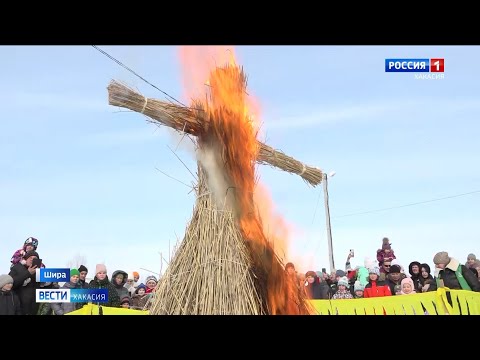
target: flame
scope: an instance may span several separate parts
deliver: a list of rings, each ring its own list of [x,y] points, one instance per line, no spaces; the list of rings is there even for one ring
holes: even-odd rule
[[[179,51],[180,61],[184,92],[184,97],[189,101],[193,99],[204,99],[205,96],[206,86],[212,86],[209,82],[210,75],[210,71],[216,67],[231,62],[235,57],[235,52],[233,46],[180,46]]]
[[[267,188],[261,182],[257,182],[254,194],[254,201],[258,215],[263,225],[264,232],[267,237],[272,243],[275,251],[279,256],[291,259],[289,248],[293,232],[293,225],[289,224],[281,215],[277,213],[269,192]]]
[[[295,292],[294,282],[287,279],[284,269],[275,253],[286,252],[288,246],[289,226],[280,216],[273,213],[273,204],[264,186],[256,183],[256,160],[259,150],[257,140],[259,129],[259,106],[246,92],[246,77],[242,69],[236,64],[234,50],[226,47],[181,47],[180,54],[184,69],[185,88],[188,95],[196,99],[196,104],[200,103],[208,120],[208,127],[203,134],[198,134],[200,146],[215,149],[209,152],[210,159],[213,153],[219,158],[210,162],[223,165],[220,183],[224,183],[237,219],[239,227],[251,251],[252,260],[256,268],[265,278],[267,307],[270,314],[287,314],[298,313],[298,307],[287,299]],[[268,224],[268,229],[263,228],[264,224]],[[200,88],[193,87],[200,84]]]

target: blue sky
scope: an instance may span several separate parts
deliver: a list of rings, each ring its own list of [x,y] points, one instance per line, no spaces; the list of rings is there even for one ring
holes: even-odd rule
[[[478,165],[480,120],[480,75],[471,60],[480,56],[480,47],[330,46],[287,47],[275,46],[235,47],[238,60],[249,76],[249,91],[261,104],[264,137],[269,144],[306,163],[337,174],[329,182],[330,207],[336,268],[342,268],[349,249],[355,249],[354,265],[361,264],[366,256],[374,257],[383,237],[388,236],[399,260],[404,266],[415,260],[432,264],[433,254],[445,250],[464,263],[470,251],[480,256],[478,222],[480,211],[479,193],[420,205],[361,215],[340,217],[347,214],[384,208],[480,190],[480,171]],[[26,47],[3,46],[0,50],[0,274],[8,271],[10,257],[28,236],[38,237],[40,244],[38,250],[47,266],[64,267],[74,256],[83,255],[92,273],[96,263],[105,262],[109,273],[117,269],[128,271],[138,270],[144,278],[148,273],[140,268],[160,271],[160,252],[167,261],[177,239],[181,239],[192,212],[195,197],[189,188],[163,175],[157,168],[188,184],[194,179],[168,148],[178,145],[179,135],[164,128],[158,129],[138,113],[122,112],[108,104],[106,87],[111,79],[123,80],[149,97],[164,98],[162,94],[89,46]],[[322,187],[310,188],[298,177],[263,165],[259,170],[262,182],[268,187],[277,211],[297,230],[291,240],[291,256],[300,271],[329,267]],[[107,46],[102,48],[172,96],[182,99],[181,71],[177,48],[168,46]],[[412,73],[384,73],[385,58],[445,58],[445,80],[417,80]],[[183,141],[177,153],[193,172],[197,162]]]

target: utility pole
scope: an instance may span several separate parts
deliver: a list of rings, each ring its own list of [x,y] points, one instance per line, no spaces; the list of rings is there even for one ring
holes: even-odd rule
[[[328,177],[326,173],[323,173],[323,181],[324,199],[325,207],[326,223],[328,243],[329,256],[330,266],[330,271],[334,273],[335,269],[333,251],[332,234],[331,230],[330,213],[329,209],[328,186]],[[329,176],[334,176],[336,172],[332,172]]]
[[[163,262],[163,257],[161,252],[158,254],[160,254],[160,258],[161,262],[160,267],[160,277],[162,276]]]

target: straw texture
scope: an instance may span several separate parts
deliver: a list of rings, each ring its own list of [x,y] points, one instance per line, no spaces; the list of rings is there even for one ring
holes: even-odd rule
[[[159,125],[164,125],[179,131],[194,135],[197,135],[204,132],[208,129],[209,122],[207,116],[202,116],[202,110],[188,108],[155,99],[145,97],[136,91],[121,83],[113,79],[108,86],[109,104],[145,114],[149,118],[149,122]],[[309,166],[259,141],[258,142],[258,155],[257,162],[275,167],[287,172],[301,176],[304,181],[314,187],[321,183],[322,179],[322,171],[318,168]]]
[[[234,219],[232,211],[217,209],[207,187],[204,173],[199,166],[198,177],[197,198],[192,218],[186,229],[185,236],[174,255],[167,270],[158,283],[150,308],[150,314],[227,315],[258,315],[267,313],[265,307],[255,287],[249,252]]]

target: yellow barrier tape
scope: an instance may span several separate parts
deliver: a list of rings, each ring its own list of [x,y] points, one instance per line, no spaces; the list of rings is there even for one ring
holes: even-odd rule
[[[467,294],[465,294],[466,299],[469,306],[470,312],[472,314],[480,314],[480,301],[477,300],[475,296],[476,293],[472,294],[471,294],[467,292]]]
[[[132,309],[122,308],[109,307],[101,306],[103,315],[149,315],[149,311],[136,310]],[[85,305],[80,309],[66,314],[67,315],[99,315],[100,311],[99,306],[90,303]]]
[[[319,300],[310,300],[311,303],[318,315],[422,315],[426,314],[431,315],[443,315],[447,314],[454,315],[480,315],[480,293],[471,291],[461,290],[451,290],[447,288],[440,288],[435,292],[429,292],[420,294],[408,295],[399,295],[375,298],[357,299]],[[106,307],[102,306],[103,315],[149,315],[148,311],[136,310],[121,308]],[[99,315],[99,306],[90,303],[77,310],[65,315]],[[451,298],[451,305],[446,294],[449,293]]]
[[[454,315],[480,315],[480,293],[466,290],[451,290],[447,288],[439,288],[437,291],[418,294],[406,295],[399,295],[375,298],[357,299],[321,300],[309,300],[320,315],[382,315],[443,315],[447,314]],[[451,298],[451,304],[448,300],[447,294],[448,292]]]

